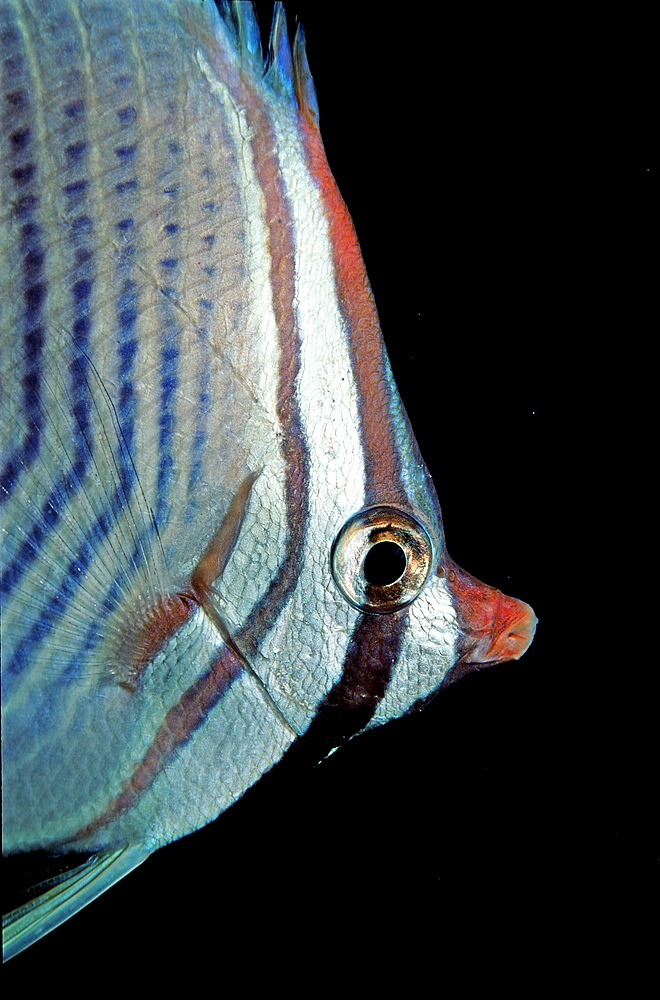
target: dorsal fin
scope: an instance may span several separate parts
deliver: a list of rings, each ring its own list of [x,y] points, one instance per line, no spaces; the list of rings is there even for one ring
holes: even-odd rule
[[[268,64],[264,78],[267,84],[279,95],[290,101],[294,100],[293,67],[293,62],[285,12],[283,4],[278,0],[274,7],[269,43],[268,58]]]
[[[318,128],[318,103],[307,56],[305,33],[302,24],[298,23],[292,49],[290,42],[285,9],[283,3],[278,0],[274,5],[267,54],[264,58],[258,21],[253,3],[246,0],[223,0],[217,7],[238,54],[277,96],[294,105],[308,121]]]
[[[235,46],[241,57],[251,63],[260,74],[264,72],[264,63],[259,25],[252,2],[230,2],[230,0],[224,0],[219,6],[219,11],[227,28],[230,32]]]

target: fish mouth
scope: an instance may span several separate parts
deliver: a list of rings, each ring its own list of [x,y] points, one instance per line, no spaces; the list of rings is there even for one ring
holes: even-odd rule
[[[535,634],[537,619],[532,608],[526,603],[496,591],[498,599],[489,627],[470,633],[475,640],[470,649],[463,654],[462,659],[466,665],[487,665],[519,659],[529,647]]]
[[[488,665],[519,659],[529,647],[535,634],[537,619],[533,609],[527,604],[479,581],[447,558],[443,567],[457,613],[460,632],[458,648],[461,673],[471,668],[476,669]]]

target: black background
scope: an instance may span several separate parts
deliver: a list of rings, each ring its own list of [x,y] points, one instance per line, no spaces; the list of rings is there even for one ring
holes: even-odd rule
[[[280,765],[216,823],[158,853],[90,907],[10,964],[18,976],[43,967],[56,977],[91,967],[124,982],[163,984],[184,972],[193,991],[260,987],[306,995],[325,987],[431,983],[438,994],[451,982],[468,996],[482,983],[537,991],[551,983],[589,984],[592,974],[623,966],[629,984],[651,941],[646,911],[657,869],[657,848],[650,831],[650,804],[657,794],[643,672],[653,670],[638,610],[647,600],[631,582],[625,548],[639,526],[621,522],[622,484],[643,482],[630,415],[644,400],[631,395],[652,329],[643,304],[653,280],[647,233],[657,216],[657,171],[598,168],[574,159],[583,116],[559,86],[552,58],[533,44],[521,50],[502,15],[474,23],[470,15],[422,15],[416,4],[389,14],[384,6],[289,2],[286,13],[304,21],[329,162],[356,224],[397,382],[441,501],[450,553],[478,578],[532,604],[540,620],[535,642],[522,660],[475,674],[444,691],[425,712],[361,737],[309,772]],[[266,25],[273,5],[257,5]]]

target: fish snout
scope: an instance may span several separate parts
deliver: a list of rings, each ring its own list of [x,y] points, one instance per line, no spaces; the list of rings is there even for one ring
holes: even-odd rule
[[[526,603],[496,591],[499,598],[496,606],[493,610],[491,622],[485,630],[477,633],[475,644],[469,652],[466,663],[487,664],[517,659],[523,655],[531,643],[535,633],[537,619],[531,607]]]
[[[459,643],[461,674],[469,669],[520,658],[529,647],[534,637],[537,621],[536,615],[529,605],[481,582],[448,559],[444,568],[458,618],[461,635]]]

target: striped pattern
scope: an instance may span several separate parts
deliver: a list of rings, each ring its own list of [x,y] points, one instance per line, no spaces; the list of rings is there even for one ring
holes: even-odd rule
[[[301,736],[320,755],[346,736],[399,714],[435,691],[470,643],[470,604],[451,591],[438,504],[393,383],[355,233],[325,161],[302,35],[290,51],[283,12],[277,8],[271,41],[272,65],[265,75],[255,22],[249,4],[225,5],[222,18],[211,3],[152,1],[142,4],[63,0],[38,7],[12,0],[2,6],[3,109],[2,192],[2,466],[0,474],[2,533],[4,848],[159,845],[198,827],[227,807]],[[412,606],[390,615],[363,615],[347,604],[329,574],[332,542],[352,514],[372,504],[395,504],[424,522],[434,543],[437,571]]]

